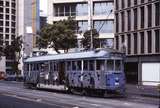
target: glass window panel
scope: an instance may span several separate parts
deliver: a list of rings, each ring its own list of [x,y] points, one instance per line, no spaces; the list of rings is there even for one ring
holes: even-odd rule
[[[65,16],[70,16],[70,9],[69,5],[66,5],[65,8]]]
[[[78,21],[78,25],[79,29],[78,31],[84,33],[88,28],[88,22],[86,21]]]
[[[88,7],[87,4],[77,4],[76,7],[76,15],[79,16],[87,15],[88,11]]]
[[[72,61],[72,70],[76,70],[76,62],[74,61]]]
[[[88,70],[88,61],[84,61],[83,68],[84,70]]]
[[[77,70],[81,70],[81,61],[78,61],[77,64]]]
[[[105,15],[103,14],[107,15],[111,13],[109,12],[114,9],[114,7],[113,2],[101,2],[99,3],[95,2],[94,5],[94,15]]]
[[[92,71],[94,70],[94,62],[95,61],[91,60],[89,62],[89,70]]]
[[[107,71],[113,71],[114,69],[114,64],[113,60],[107,60]]]
[[[115,60],[115,71],[121,71],[121,61],[119,60]]]
[[[111,20],[107,20],[103,21],[94,21],[94,28],[101,33],[113,33],[114,27],[113,29],[114,25],[114,22]]]
[[[70,71],[71,69],[71,62],[67,62],[67,70]]]

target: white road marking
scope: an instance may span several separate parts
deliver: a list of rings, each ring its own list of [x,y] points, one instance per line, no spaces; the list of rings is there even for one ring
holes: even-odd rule
[[[80,108],[76,106],[74,107],[71,108]]]
[[[131,104],[126,102],[125,101],[124,105],[129,106],[131,106]]]

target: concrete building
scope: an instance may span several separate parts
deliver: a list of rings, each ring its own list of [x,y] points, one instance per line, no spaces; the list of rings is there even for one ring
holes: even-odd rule
[[[115,49],[125,52],[127,56],[125,69],[128,82],[133,83],[147,85],[157,85],[160,81],[160,1],[158,0],[115,0]]]
[[[0,40],[1,38],[0,46],[1,46],[0,48],[5,47],[7,45],[11,45],[12,40],[17,36],[17,15],[16,17],[17,13],[17,0],[0,0]],[[13,72],[11,66],[13,62],[12,56],[9,56],[5,57],[1,57],[0,62],[0,71],[3,71],[7,73],[8,74],[12,74]]]
[[[114,0],[48,0],[48,9],[47,22],[51,24],[52,23],[55,21],[66,19],[70,16],[74,16],[77,23],[79,27],[79,29],[77,32],[77,38],[79,41],[79,48],[81,48],[80,42],[81,38],[82,40],[83,34],[86,30],[90,30],[91,28],[95,28],[100,34],[99,39],[100,37],[101,43],[101,47],[113,47],[113,41],[114,35],[113,31],[114,27],[113,28],[114,22],[114,15],[112,12],[112,11],[114,7]]]
[[[18,25],[18,30],[17,32],[20,37],[20,34],[23,38],[23,41],[22,56],[21,62],[19,66],[19,69],[23,71],[23,58],[25,58],[31,55],[33,50],[36,46],[36,39],[38,35],[37,36],[37,31],[41,30],[40,29],[40,24],[39,20],[40,22],[39,7],[39,0],[18,0],[18,14],[17,12],[18,17],[17,18],[18,22],[17,27]],[[22,73],[23,75],[23,72]]]

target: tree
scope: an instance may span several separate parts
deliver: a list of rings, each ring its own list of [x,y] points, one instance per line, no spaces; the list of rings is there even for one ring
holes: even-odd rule
[[[11,59],[13,59],[13,62],[11,66],[13,70],[14,73],[15,71],[15,73],[18,78],[19,73],[20,75],[20,70],[18,68],[18,64],[20,63],[21,53],[20,54],[22,47],[22,37],[20,36],[15,38],[14,38],[11,45],[7,45],[5,48],[4,52],[5,56],[6,56]]]
[[[91,47],[91,30],[87,30],[83,35],[82,41],[81,42],[83,46],[85,49],[85,50],[89,50]],[[100,46],[100,42],[98,36],[99,38],[99,34],[96,29],[92,29],[92,33],[93,43],[93,49],[101,47]]]
[[[77,39],[75,34],[77,29],[77,24],[75,20],[73,18],[69,17],[68,20],[63,20],[56,22],[55,22],[52,24],[48,24],[43,28],[42,29],[40,32],[40,36],[38,40],[38,44],[39,48],[48,48],[46,47],[52,48],[58,53],[60,53],[59,49],[60,50],[64,50],[64,52],[69,52],[67,51],[71,48],[75,48],[77,45]]]

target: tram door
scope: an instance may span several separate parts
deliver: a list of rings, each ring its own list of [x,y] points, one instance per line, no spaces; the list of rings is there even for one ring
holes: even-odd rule
[[[59,73],[58,71],[59,77],[59,84],[64,84],[65,80],[65,62],[60,62],[58,68],[59,66]]]

